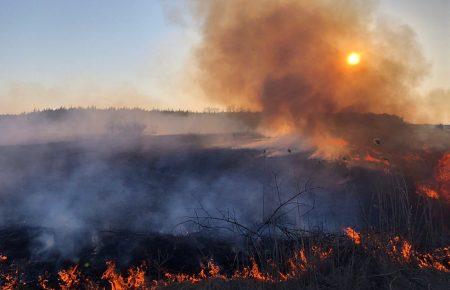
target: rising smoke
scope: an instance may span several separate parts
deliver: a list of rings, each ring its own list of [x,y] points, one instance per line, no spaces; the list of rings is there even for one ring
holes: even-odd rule
[[[277,132],[285,133],[293,130],[308,135],[319,146],[333,134],[328,128],[333,121],[328,116],[338,113],[356,112],[360,113],[393,114],[410,121],[419,120],[423,109],[419,104],[419,96],[416,90],[427,73],[428,65],[416,40],[414,32],[407,26],[385,17],[377,17],[375,1],[347,0],[336,1],[328,0],[311,1],[307,0],[257,1],[236,0],[232,1],[197,1],[195,7],[195,15],[202,19],[201,26],[202,41],[197,48],[196,57],[199,70],[198,81],[207,96],[226,104],[260,110],[264,113],[266,126]],[[360,52],[362,62],[356,66],[349,66],[346,62],[346,56],[353,51]]]

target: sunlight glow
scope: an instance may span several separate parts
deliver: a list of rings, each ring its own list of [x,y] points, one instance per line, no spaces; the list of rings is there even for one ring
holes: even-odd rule
[[[346,60],[348,65],[353,66],[355,66],[359,64],[361,60],[361,57],[359,53],[355,52],[352,52],[347,55],[347,59]]]

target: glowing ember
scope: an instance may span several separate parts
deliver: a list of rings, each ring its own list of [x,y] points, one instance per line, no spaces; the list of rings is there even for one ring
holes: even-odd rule
[[[7,274],[1,275],[4,282],[4,283],[1,288],[3,290],[12,290],[17,289],[20,283],[19,282],[19,277],[18,279],[19,274],[17,270],[12,274]]]
[[[317,246],[312,246],[311,250],[314,255],[319,258],[320,261],[322,261],[330,257],[333,252],[333,250],[334,249],[330,248],[327,250],[323,250],[321,247]]]
[[[424,184],[421,184],[417,186],[417,190],[418,194],[420,194],[428,197],[432,199],[438,199],[439,197],[439,195],[437,191],[428,186]]]
[[[344,232],[347,236],[349,238],[356,244],[360,244],[361,242],[361,237],[359,233],[350,227],[348,227],[344,229]]]

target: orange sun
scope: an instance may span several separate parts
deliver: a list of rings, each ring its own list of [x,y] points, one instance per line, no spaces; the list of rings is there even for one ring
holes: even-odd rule
[[[361,60],[361,57],[359,53],[356,52],[352,52],[348,54],[346,60],[348,65],[353,66],[355,66],[359,64]]]

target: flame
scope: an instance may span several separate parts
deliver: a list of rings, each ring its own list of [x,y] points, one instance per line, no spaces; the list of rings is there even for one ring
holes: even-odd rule
[[[3,290],[12,290],[17,289],[20,283],[19,284],[19,280],[18,276],[19,276],[18,270],[16,270],[11,274],[2,274],[2,280],[4,280],[4,283],[2,287],[0,288]]]
[[[388,160],[384,159],[382,159],[375,157],[372,155],[368,153],[367,154],[364,158],[365,161],[375,163],[381,163],[385,165],[385,166],[389,166],[390,164]]]
[[[103,274],[101,279],[107,280],[110,284],[112,290],[132,289],[136,289],[145,286],[145,271],[141,268],[143,267],[131,268],[128,271],[128,277],[124,278],[120,273],[117,273],[115,264],[113,261],[109,261],[105,264],[107,264],[107,268]]]
[[[39,276],[38,279],[38,283],[40,287],[44,290],[53,290],[52,288],[48,286],[48,279],[43,276]]]
[[[398,236],[395,237],[389,240],[388,246],[389,250],[388,251],[388,255],[395,260],[400,263],[407,263],[411,262],[411,259],[413,252],[411,243],[409,241],[405,240]]]
[[[440,182],[450,182],[450,151],[449,153],[445,153],[439,161],[436,170],[436,180]]]
[[[327,135],[321,134],[313,137],[313,143],[317,145],[317,149],[311,156],[311,158],[317,158],[330,160],[335,158],[348,152],[348,142],[341,138],[337,138]]]
[[[445,153],[439,160],[435,168],[433,177],[425,181],[419,182],[416,187],[417,193],[428,197],[432,199],[439,199],[441,196],[448,203],[450,203],[450,153]]]
[[[300,251],[294,253],[294,256],[288,260],[289,270],[289,271],[284,277],[285,280],[297,277],[307,271],[308,261],[305,254],[305,250],[301,249]]]
[[[163,279],[146,282],[146,273],[143,266],[129,268],[125,276],[116,270],[116,264],[111,260],[106,263],[107,267],[101,278],[108,281],[112,290],[127,289],[155,289],[176,287],[176,284],[187,284],[196,285],[204,281],[213,280],[233,281],[244,280],[250,280],[265,283],[275,283],[302,278],[311,269],[317,269],[321,262],[333,256],[333,248],[324,248],[318,245],[312,245],[309,250],[304,248],[294,251],[292,255],[287,261],[285,271],[280,271],[276,263],[268,262],[275,271],[271,274],[262,271],[255,259],[251,257],[249,265],[237,270],[230,276],[221,273],[221,268],[210,258],[206,264],[202,264],[198,274],[177,273],[179,274],[165,273]],[[391,238],[377,235],[365,235],[363,249],[372,255],[384,257],[383,253],[387,253],[387,257],[393,262],[404,265],[408,264],[421,269],[429,269],[447,273],[450,273],[450,247],[438,248],[431,252],[421,253],[415,250],[409,241],[399,236],[395,236]],[[60,289],[103,289],[98,284],[82,276],[77,265],[58,272]],[[17,289],[22,284],[27,285],[19,281],[19,272],[16,270],[7,274],[1,274],[2,282],[2,289],[8,290]],[[343,230],[349,238],[356,244],[362,244],[362,234],[349,227]],[[48,284],[47,274],[38,278],[39,286],[43,289],[49,290],[53,289]]]
[[[350,227],[348,227],[344,229],[344,232],[348,238],[350,238],[354,243],[358,245],[361,244],[361,237],[360,233],[359,233]]]
[[[420,184],[417,186],[417,190],[418,194],[420,194],[428,197],[432,199],[438,199],[439,197],[439,195],[437,191],[433,189],[429,186],[424,184]]]
[[[238,270],[233,274],[232,279],[238,280],[245,279],[243,280],[250,279],[251,279],[262,282],[273,282],[274,280],[270,275],[262,273],[259,268],[259,267],[254,258],[251,259],[252,264],[251,267],[244,267],[241,272]]]
[[[61,281],[60,286],[62,290],[67,290],[72,289],[75,285],[79,284],[80,280],[79,281],[78,265],[73,266],[73,267],[66,270],[62,270],[58,272],[59,277],[60,281]]]
[[[418,264],[419,268],[423,268],[432,269],[446,273],[450,273],[450,247],[445,247],[437,249],[431,253],[427,253],[418,255]]]
[[[154,286],[160,285],[164,285],[166,286],[170,285],[174,283],[183,283],[187,282],[192,284],[196,284],[202,281],[209,279],[219,279],[224,280],[228,278],[224,275],[220,274],[221,270],[219,266],[215,264],[213,260],[209,259],[207,263],[206,268],[203,264],[200,271],[196,276],[196,274],[192,275],[183,273],[176,274],[168,273],[163,274],[168,281],[154,281]]]
[[[439,191],[444,199],[449,203],[450,203],[450,152],[446,152],[438,162],[438,164],[435,171],[435,178],[439,185]]]
[[[311,249],[314,255],[319,258],[320,261],[324,261],[326,259],[330,257],[333,252],[333,250],[334,249],[330,248],[327,250],[323,250],[321,247],[314,245]]]

